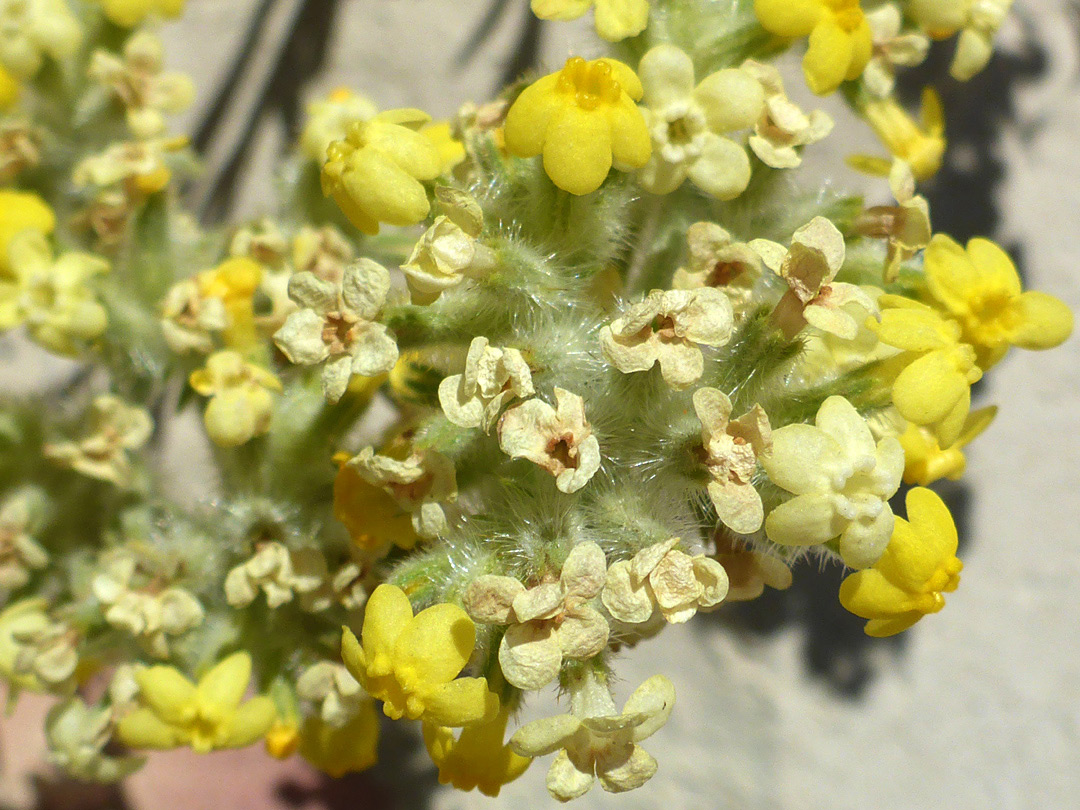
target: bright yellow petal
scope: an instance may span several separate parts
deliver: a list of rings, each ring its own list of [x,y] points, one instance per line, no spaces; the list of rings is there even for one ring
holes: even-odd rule
[[[167,666],[154,666],[135,673],[135,679],[139,686],[141,699],[160,717],[167,722],[182,722],[187,718],[194,703],[197,693],[195,685],[174,668]]]
[[[626,171],[643,167],[648,161],[651,155],[652,147],[651,139],[643,116],[635,104],[624,98],[623,102],[608,109],[611,134],[611,148],[615,167],[622,171]]]
[[[543,150],[543,160],[545,171],[556,186],[575,195],[584,195],[597,190],[607,177],[612,165],[612,133],[608,117],[602,110],[586,111],[575,105],[565,105],[558,110],[550,121]]]
[[[826,95],[834,91],[844,79],[852,63],[854,43],[853,37],[836,23],[830,14],[815,26],[809,37],[808,48],[803,60],[803,69],[809,88],[818,95]]]
[[[754,9],[760,23],[769,32],[786,37],[800,37],[809,34],[817,24],[822,15],[824,8],[823,0],[755,0]]]
[[[947,351],[933,351],[914,361],[897,377],[893,389],[893,403],[905,419],[920,425],[928,425],[941,421],[955,408],[957,403],[969,389],[966,379],[956,369]]]
[[[248,746],[265,736],[273,724],[277,716],[277,711],[272,699],[265,696],[257,696],[243,703],[232,716],[227,735],[220,745],[226,748],[236,748]]]
[[[403,590],[393,585],[383,584],[376,588],[369,599],[366,606],[361,636],[363,653],[368,668],[377,668],[371,675],[381,675],[388,674],[389,670],[382,672],[384,662],[388,668],[392,661],[397,641],[413,619],[412,606]],[[346,634],[343,640],[343,649],[348,640],[350,634]]]
[[[610,42],[617,42],[640,33],[644,30],[648,22],[649,6],[648,0],[596,0],[595,15],[595,26],[600,37]]]
[[[461,678],[441,685],[424,695],[425,708],[423,719],[427,722],[446,727],[460,727],[482,722],[493,718],[499,710],[499,698],[489,690],[486,680],[482,678]]]
[[[938,234],[933,237],[924,254],[924,267],[928,287],[932,295],[952,312],[959,315],[969,312],[971,299],[980,292],[982,287],[981,275],[969,257],[968,253],[953,239],[943,234]]]
[[[445,683],[456,677],[467,663],[472,653],[475,642],[475,625],[462,608],[456,605],[441,603],[421,611],[406,627],[396,641],[393,654],[396,672],[409,670],[412,676],[424,683],[433,684]]]
[[[420,223],[429,213],[429,202],[423,185],[414,177],[397,165],[391,158],[372,148],[361,148],[349,156],[349,170],[341,177],[344,189],[362,211],[372,218],[392,225],[405,226]]]
[[[200,679],[198,686],[199,699],[202,703],[215,706],[223,713],[235,710],[240,703],[249,683],[252,667],[251,656],[245,652],[237,652],[220,661]]]
[[[981,238],[972,238],[967,245],[967,253],[979,276],[982,285],[1012,297],[1019,295],[1022,291],[1021,280],[1012,259],[1002,248],[992,241]]]
[[[506,118],[503,131],[507,150],[512,154],[519,157],[532,157],[542,153],[550,121],[555,112],[567,102],[554,91],[560,74],[553,73],[542,78],[522,91],[511,107]]]
[[[1074,315],[1066,304],[1052,295],[1036,291],[1031,291],[1021,294],[1016,303],[1018,325],[1009,336],[1010,342],[1023,349],[1047,349],[1060,345],[1072,334]]]
[[[151,709],[141,708],[128,713],[120,720],[116,729],[116,736],[123,743],[131,748],[152,749],[168,749],[177,747],[186,743],[186,736],[182,729],[169,725],[162,720]]]
[[[851,32],[852,42],[852,54],[845,80],[853,80],[859,78],[862,74],[870,60],[873,50],[873,35],[869,23],[864,16],[856,29]]]
[[[593,0],[532,0],[531,9],[538,18],[547,20],[568,21],[580,18],[589,8],[593,4]]]

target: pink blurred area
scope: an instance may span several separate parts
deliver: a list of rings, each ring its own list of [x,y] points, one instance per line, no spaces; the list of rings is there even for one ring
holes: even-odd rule
[[[0,718],[0,809],[45,808],[52,810],[145,809],[196,810],[268,810],[325,807],[319,788],[326,781],[297,757],[281,762],[268,757],[261,746],[200,756],[186,750],[154,753],[145,768],[126,782],[119,794],[88,785],[66,785],[35,788],[35,778],[54,774],[45,761],[44,717],[53,701],[37,695],[22,695],[13,713]]]

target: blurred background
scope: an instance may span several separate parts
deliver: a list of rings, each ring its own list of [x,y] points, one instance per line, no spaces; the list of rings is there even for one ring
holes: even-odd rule
[[[978,390],[982,399],[1002,406],[996,421],[970,452],[965,484],[944,491],[961,525],[964,580],[944,610],[897,639],[872,642],[835,599],[841,571],[798,570],[793,589],[677,627],[627,653],[618,668],[617,704],[644,678],[661,671],[674,681],[679,701],[670,723],[649,741],[661,770],[645,788],[616,798],[594,789],[575,807],[837,810],[950,808],[1068,808],[1080,797],[1080,432],[1080,337],[1049,353],[1011,355]],[[273,193],[275,166],[300,127],[306,102],[343,85],[362,91],[384,108],[414,105],[442,118],[534,65],[555,69],[569,54],[598,54],[589,17],[577,24],[540,24],[528,14],[527,0],[190,0],[184,20],[163,27],[169,64],[195,76],[199,102],[176,126],[191,135],[208,163],[203,177],[188,192],[205,222],[255,218]],[[947,167],[927,189],[935,227],[961,240],[984,234],[1009,247],[1031,287],[1048,290],[1080,311],[1080,11],[1070,0],[1018,0],[990,68],[963,87],[947,79],[949,44],[905,80],[910,99],[930,80],[945,96],[950,143]],[[42,762],[41,717],[49,703],[28,697],[0,723],[0,807],[105,810],[332,808],[415,810],[554,804],[544,789],[545,762],[538,763],[494,800],[441,788],[417,738],[406,725],[386,723],[381,746],[384,763],[365,773],[335,782],[299,762],[276,763],[257,748],[198,757],[185,751],[155,755],[145,769],[118,790],[57,782]],[[880,151],[867,129],[839,105],[801,97],[832,112],[839,131],[810,152],[804,181],[868,190],[870,202],[887,202],[884,182],[872,186],[842,164],[846,153]],[[5,353],[5,380],[18,373],[20,359]],[[525,720],[548,713],[552,705],[529,706]],[[792,60],[792,96],[803,86]]]

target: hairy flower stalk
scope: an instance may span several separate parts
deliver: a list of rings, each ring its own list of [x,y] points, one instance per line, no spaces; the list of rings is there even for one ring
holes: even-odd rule
[[[959,37],[952,75],[966,79],[983,66],[1009,2],[864,4],[854,0],[532,0],[532,12],[553,24],[591,12],[611,54],[570,58],[559,68],[436,123],[421,109],[378,110],[365,93],[344,88],[315,103],[283,177],[284,202],[258,221],[200,230],[178,193],[193,164],[169,119],[192,99],[190,81],[170,71],[154,26],[184,10],[184,0],[70,0],[0,2],[0,197],[0,328],[85,368],[56,397],[0,398],[0,678],[12,688],[57,696],[46,723],[50,760],[80,779],[116,781],[142,765],[138,750],[187,746],[199,752],[264,743],[272,757],[299,756],[335,777],[375,764],[382,723],[413,720],[443,784],[492,795],[548,755],[547,790],[563,802],[599,787],[619,793],[665,777],[661,729],[677,706],[672,681],[658,672],[616,707],[616,650],[770,588],[788,588],[803,557],[850,567],[837,598],[876,636],[891,635],[940,610],[959,583],[956,529],[944,503],[925,486],[964,474],[966,446],[988,427],[997,409],[972,407],[972,386],[1013,348],[1049,350],[1071,335],[1072,312],[1051,294],[1024,290],[1010,256],[985,238],[962,244],[934,230],[920,182],[938,170],[945,154],[942,108],[930,91],[920,125],[893,95],[896,73],[923,60],[928,38]],[[850,126],[870,125],[890,154],[852,163],[889,179],[871,205],[797,178],[837,123],[792,101],[773,57],[798,48],[808,89],[850,106]],[[522,725],[516,713],[539,690],[568,694],[569,711]],[[177,470],[167,447],[207,445],[212,469]],[[89,676],[110,684],[97,703],[86,703]],[[918,484],[899,511],[900,483]],[[81,77],[62,91],[49,77]]]

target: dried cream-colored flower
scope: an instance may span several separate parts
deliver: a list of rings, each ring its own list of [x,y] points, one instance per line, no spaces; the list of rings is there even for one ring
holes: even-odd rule
[[[138,564],[133,555],[123,554],[109,561],[103,571],[92,580],[93,595],[107,608],[104,612],[105,620],[111,625],[127,632],[138,639],[152,655],[163,659],[169,656],[168,637],[182,635],[201,624],[205,614],[200,602],[187,590],[174,586],[159,588],[150,583],[145,587],[134,587]]]
[[[814,111],[807,115],[787,97],[779,71],[774,66],[748,60],[741,67],[761,82],[765,95],[764,109],[752,135],[749,139],[749,146],[763,163],[773,168],[788,169],[798,167],[802,161],[798,148],[821,141],[831,132],[835,122],[823,111]]]
[[[203,296],[199,283],[194,277],[180,281],[170,288],[162,304],[162,315],[161,326],[164,337],[170,348],[178,354],[193,352],[208,354],[214,350],[213,336],[225,330],[228,324],[228,317],[225,305],[221,298]]]
[[[268,607],[273,609],[289,602],[296,596],[313,592],[323,584],[327,577],[327,566],[322,553],[313,547],[292,551],[279,542],[267,542],[259,546],[251,558],[229,571],[224,584],[226,598],[231,607],[244,608],[255,600],[260,589],[265,595]]]
[[[137,139],[147,139],[159,136],[167,129],[165,114],[174,114],[184,111],[194,100],[195,90],[193,82],[185,74],[164,72],[164,49],[159,37],[148,31],[140,31],[129,38],[124,45],[122,58],[108,51],[98,49],[92,56],[89,68],[90,78],[109,88],[125,107],[128,126]]]
[[[49,616],[44,599],[25,599],[0,610],[0,676],[9,682],[13,688],[40,691],[66,692],[74,689],[74,674],[78,661],[77,647],[78,635],[74,629],[63,623],[55,621]]]
[[[429,450],[414,450],[402,459],[375,453],[372,447],[367,447],[347,462],[348,467],[354,470],[367,482],[380,487],[394,498],[401,507],[411,513],[414,530],[422,537],[433,538],[442,533],[446,525],[446,518],[440,503],[455,499],[457,495],[456,475],[453,462],[442,454]]]
[[[687,232],[687,240],[689,251],[687,266],[678,268],[675,272],[672,284],[675,289],[686,290],[707,287],[719,289],[727,296],[732,305],[735,316],[744,313],[752,302],[753,292],[762,270],[762,260],[748,244],[734,241],[731,235],[719,225],[709,222],[699,222],[690,226]]]
[[[105,755],[104,750],[112,737],[114,713],[109,705],[91,708],[78,697],[73,697],[51,708],[45,720],[45,734],[48,747],[48,761],[75,779],[86,782],[112,783],[132,774],[143,765],[145,759],[138,757]]]
[[[317,228],[306,224],[297,233],[292,242],[292,261],[295,272],[309,272],[321,279],[335,284],[340,283],[343,278],[345,270],[355,257],[355,251],[352,245],[334,225],[327,225]]]
[[[603,615],[589,604],[600,592],[604,584],[607,568],[604,552],[595,542],[577,544],[567,557],[558,581],[547,581],[527,589],[517,580],[506,576],[485,575],[471,582],[462,600],[466,610],[474,620],[485,623],[509,625],[500,644],[499,663],[506,680],[520,689],[538,690],[557,677],[564,659],[584,660],[598,655],[607,645],[609,627]]]
[[[477,240],[483,231],[483,215],[480,206],[471,195],[456,189],[441,186],[436,188],[435,194],[445,213],[437,217],[431,227],[420,237],[408,259],[401,267],[406,277],[414,304],[428,304],[438,298],[442,291],[459,284],[468,276],[481,277],[491,271],[495,264],[495,252]]]
[[[358,682],[343,664],[327,661],[320,661],[305,670],[298,679],[296,686],[299,697],[319,704],[319,717],[326,723],[335,728],[340,728],[345,725],[359,713],[364,703],[371,700]]]
[[[588,793],[597,778],[604,790],[615,793],[636,789],[652,778],[658,767],[655,759],[637,744],[658,731],[667,721],[675,703],[674,688],[670,680],[661,675],[651,677],[638,687],[618,714],[607,686],[595,674],[587,673],[580,682],[571,687],[571,714],[559,715],[530,722],[517,730],[510,740],[510,747],[519,755],[537,757],[559,751],[549,770],[546,782],[550,794],[560,801],[568,801]]]
[[[705,464],[712,479],[708,486],[708,493],[721,522],[739,534],[749,534],[760,529],[764,516],[761,498],[751,482],[757,467],[757,458],[771,450],[771,430],[768,417],[760,405],[756,405],[744,415],[735,420],[731,420],[732,403],[725,393],[713,388],[701,388],[694,392],[693,401],[695,411],[702,425],[702,438]]]
[[[749,601],[757,598],[763,593],[766,586],[779,590],[784,590],[790,587],[793,581],[792,573],[787,564],[777,557],[743,548],[728,531],[722,530],[716,533],[717,554],[715,558],[724,568],[727,574],[729,586],[725,602]]]
[[[113,395],[101,395],[93,401],[89,417],[89,429],[85,437],[77,441],[46,445],[44,453],[47,457],[84,475],[113,483],[122,487],[130,485],[132,472],[129,453],[143,447],[153,432],[153,420],[144,409],[129,405]]]
[[[855,229],[867,236],[888,240],[888,251],[883,280],[888,284],[897,278],[901,264],[914,256],[929,244],[932,234],[928,201],[922,196],[915,193],[915,179],[910,166],[898,158],[893,161],[889,177],[890,188],[898,204],[894,206],[876,206],[868,209],[855,221]]]
[[[546,470],[555,477],[557,489],[565,493],[573,493],[585,486],[599,468],[601,459],[598,441],[585,417],[584,400],[579,396],[556,386],[555,390],[556,408],[543,401],[535,398],[510,408],[501,418],[498,429],[500,448],[512,458],[526,458]]]
[[[289,247],[289,242],[279,226],[271,219],[267,217],[241,227],[235,232],[229,244],[229,255],[233,257],[251,258],[267,269],[278,271],[285,270]]]
[[[844,262],[846,251],[843,235],[830,220],[819,216],[794,232],[790,249],[764,239],[753,240],[750,245],[758,252],[765,264],[787,282],[789,289],[781,299],[773,313],[773,319],[786,337],[791,339],[808,324],[819,329],[846,339],[856,338],[860,324],[842,307],[852,301],[857,301],[872,312],[878,311],[875,302],[856,285],[833,281]]]
[[[658,363],[665,383],[678,390],[686,388],[702,376],[705,360],[699,346],[721,347],[730,340],[734,323],[732,306],[726,295],[710,286],[690,290],[651,291],[645,299],[601,330],[600,341],[605,354],[619,370],[628,373],[648,370]]]
[[[43,503],[40,491],[29,489],[14,493],[5,499],[0,506],[0,593],[7,594],[24,586],[29,582],[32,571],[45,568],[49,560],[49,555],[33,536],[40,526]]]
[[[464,373],[445,377],[439,387],[439,401],[448,419],[455,424],[464,427],[482,427],[488,433],[504,406],[513,399],[531,397],[534,392],[530,368],[518,349],[491,347],[486,337],[473,338],[467,355]]]
[[[390,277],[387,269],[366,257],[347,267],[340,286],[322,279],[312,273],[299,273],[291,278],[288,295],[302,308],[290,315],[283,326],[273,337],[276,343],[292,363],[307,365],[324,363],[322,377],[323,391],[328,401],[337,402],[344,394],[353,375],[374,376],[391,370],[398,359],[397,344],[385,326],[376,321],[390,291]]]
[[[931,41],[924,33],[916,31],[902,32],[902,12],[895,3],[889,2],[864,14],[873,34],[873,54],[862,75],[863,85],[874,95],[880,98],[891,96],[895,86],[895,70],[897,66],[910,67],[921,64],[926,58]]]
[[[646,623],[658,607],[668,623],[683,623],[692,618],[698,610],[714,607],[724,601],[728,588],[728,577],[722,566],[713,559],[700,554],[693,557],[675,548],[681,541],[676,537],[641,550],[630,560],[616,562],[609,568],[602,595],[604,605],[615,619],[632,624]]]

